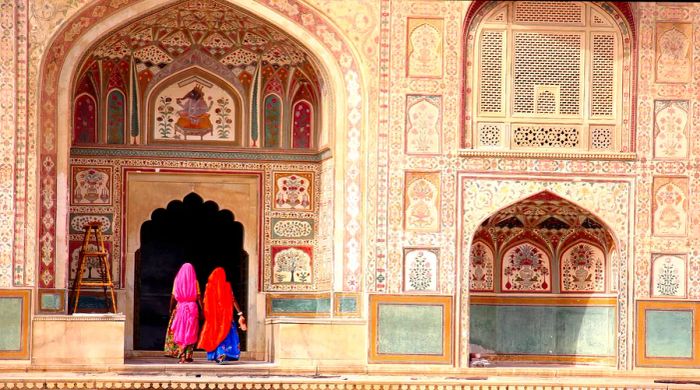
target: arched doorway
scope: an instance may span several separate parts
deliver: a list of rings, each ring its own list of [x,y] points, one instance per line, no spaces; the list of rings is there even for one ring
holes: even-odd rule
[[[248,253],[243,249],[244,235],[244,227],[229,210],[220,210],[218,205],[212,201],[204,201],[197,193],[190,193],[181,200],[173,200],[164,208],[156,209],[151,215],[151,219],[142,224],[140,232],[141,246],[137,254],[135,272],[135,299],[134,348],[141,350],[162,350],[169,315],[168,308],[174,278],[181,265],[186,262],[192,262],[203,294],[209,274],[217,267],[223,267],[241,308],[247,307],[248,285]],[[246,335],[241,333],[241,349],[246,350]]]
[[[615,364],[617,339],[617,274],[613,260],[617,251],[615,239],[610,229],[597,217],[583,208],[548,191],[543,191],[498,211],[484,220],[473,235],[469,256],[470,351],[481,355],[496,365],[542,363],[575,364],[587,363],[609,365]]]

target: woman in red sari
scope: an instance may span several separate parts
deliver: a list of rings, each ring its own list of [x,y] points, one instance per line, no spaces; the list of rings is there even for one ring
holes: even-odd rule
[[[198,347],[207,351],[207,359],[222,363],[227,360],[238,360],[240,356],[240,348],[236,325],[234,321],[234,308],[239,318],[238,322],[242,331],[247,330],[245,319],[232,291],[230,284],[226,280],[226,275],[223,268],[217,267],[208,278],[204,296],[204,311],[205,321],[199,342]]]
[[[181,267],[175,279],[173,289],[171,300],[171,310],[173,300],[177,302],[176,306],[169,325],[169,333],[166,337],[166,351],[168,347],[168,339],[171,335],[173,342],[177,345],[178,349],[177,355],[180,359],[178,363],[193,362],[192,355],[196,343],[199,330],[199,306],[201,303],[199,286],[193,266],[189,263],[185,263]]]

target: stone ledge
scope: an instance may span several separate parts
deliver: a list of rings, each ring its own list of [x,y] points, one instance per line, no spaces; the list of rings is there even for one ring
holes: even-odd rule
[[[33,321],[54,321],[59,322],[82,321],[104,321],[125,322],[125,315],[120,313],[114,314],[108,313],[104,314],[96,313],[92,313],[88,314],[59,315],[36,315],[33,317]]]
[[[597,378],[572,378],[490,377],[478,375],[471,376],[422,378],[408,377],[391,377],[333,376],[316,374],[307,376],[282,376],[262,378],[256,378],[236,376],[206,376],[182,378],[165,377],[147,378],[140,377],[106,378],[66,378],[41,380],[37,378],[0,380],[0,389],[193,389],[204,390],[225,389],[248,390],[450,390],[493,389],[523,390],[536,388],[542,390],[587,390],[625,387],[627,389],[675,389],[690,388],[694,381],[678,380],[674,383],[662,382],[656,384],[653,378],[617,378],[613,377]]]

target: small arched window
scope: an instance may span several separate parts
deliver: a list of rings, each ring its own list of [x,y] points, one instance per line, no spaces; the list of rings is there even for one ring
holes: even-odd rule
[[[311,141],[313,125],[313,112],[311,104],[304,100],[302,100],[295,103],[293,107],[292,128],[292,148],[298,148],[307,149],[311,147]]]
[[[96,142],[97,138],[97,105],[94,96],[88,93],[83,93],[76,98],[74,102],[73,125],[73,132],[74,130],[73,141],[74,144],[91,144]]]
[[[114,90],[110,91],[107,97],[107,125],[107,144],[123,144],[125,140],[125,130],[126,116],[125,118],[126,107],[125,96],[123,92],[115,88]]]
[[[630,151],[630,72],[623,72],[630,67],[630,49],[629,28],[621,28],[624,18],[616,18],[614,7],[584,2],[493,1],[483,6],[470,21],[467,39],[464,148],[482,151],[499,151],[550,153],[617,153]]]
[[[281,137],[282,117],[282,105],[281,98],[273,93],[265,97],[263,107],[264,147],[279,147],[281,142],[280,135]]]

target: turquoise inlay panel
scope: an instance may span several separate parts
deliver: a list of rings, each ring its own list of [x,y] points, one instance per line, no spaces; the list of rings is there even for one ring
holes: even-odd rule
[[[470,343],[501,354],[585,355],[606,356],[614,356],[615,338],[614,334],[615,324],[615,307],[528,306],[486,305],[470,305]]]
[[[271,298],[271,309],[272,313],[330,313],[330,298]]]
[[[40,308],[43,310],[50,310],[55,311],[62,310],[61,303],[62,299],[60,293],[41,293],[41,304]]]
[[[378,307],[377,330],[377,352],[388,354],[418,354],[443,355],[443,305],[417,305],[380,303]]]
[[[17,297],[2,297],[0,300],[0,333],[3,337],[0,337],[0,351],[19,351],[21,348],[21,343],[23,298]]]
[[[693,316],[692,311],[651,310],[646,310],[646,357],[655,357],[692,358],[693,337],[692,333],[693,329]]]
[[[358,306],[357,297],[340,297],[339,299],[338,308],[340,313],[354,313],[358,311]]]

